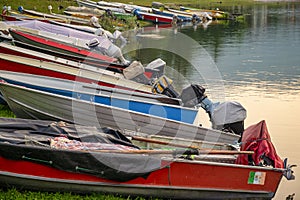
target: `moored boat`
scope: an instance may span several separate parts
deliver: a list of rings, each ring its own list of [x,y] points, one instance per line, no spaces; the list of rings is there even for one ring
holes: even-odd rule
[[[95,103],[93,99],[89,101],[81,100],[74,97],[69,97],[50,93],[1,82],[0,85],[0,90],[12,111],[14,112],[17,117],[33,119],[52,120],[60,120],[77,124],[88,125],[99,127],[110,127],[122,130],[131,130],[140,132],[149,135],[157,134],[166,136],[209,141],[223,143],[228,143],[232,144],[236,142],[240,136],[233,133],[224,132],[217,130],[209,129],[199,126],[199,122],[195,123],[195,125],[150,115],[111,106]],[[164,114],[165,111],[160,107],[153,107],[154,111],[158,109]],[[181,117],[188,117],[186,116],[178,116]]]
[[[195,155],[202,154],[208,156],[215,151],[204,151],[200,149],[196,151],[178,150],[168,151],[146,150],[140,150],[135,146],[119,132],[114,130],[68,124],[63,122],[0,118],[0,129],[3,134],[0,143],[0,186],[35,190],[83,193],[106,193],[133,196],[134,195],[156,198],[187,199],[272,199],[276,193],[283,176],[290,171],[290,167],[276,168],[265,166],[255,166],[198,160],[186,159],[181,154]],[[229,152],[240,155],[238,151]],[[247,152],[240,152],[250,156]]]
[[[182,6],[181,5],[180,10],[201,16],[205,16],[208,15],[213,19],[218,19],[220,20],[225,19],[230,19],[230,13],[216,9],[215,10],[203,9],[190,8]]]
[[[150,13],[138,10],[139,9],[137,9],[133,11],[134,15],[138,18],[136,19],[148,21],[152,22],[156,24],[171,24],[173,22],[173,18],[168,16],[158,15],[159,14]]]
[[[50,19],[63,21],[67,22],[71,24],[84,25],[89,25],[90,23],[89,19],[84,19],[72,16],[63,15],[52,13],[52,7],[50,10],[50,14],[38,12],[39,11],[30,10],[26,9],[22,9],[22,13],[24,13],[28,15],[29,16],[33,16],[45,18]]]
[[[99,84],[99,85],[118,88],[127,89],[131,91],[138,91],[146,93],[152,93],[152,88],[150,85],[146,85],[125,79],[120,75],[115,76],[113,72],[110,72],[104,69],[104,73],[100,73],[89,69],[88,66],[80,65],[76,68],[69,65],[66,65],[29,58],[21,57],[16,55],[2,54],[1,52],[0,56],[1,64],[0,69],[3,70],[15,72],[29,73],[33,74],[40,75],[71,80],[76,80],[82,82]],[[87,69],[84,68],[87,67]]]
[[[73,6],[69,6],[64,10],[64,14],[77,17],[89,19],[94,16],[98,17],[102,16],[105,12],[98,9],[93,9],[82,6],[82,7]]]
[[[0,53],[8,54],[13,55],[29,58],[61,64],[68,66],[71,66],[75,68],[81,68],[82,65],[86,69],[90,69],[88,70],[96,71],[100,73],[109,74],[112,76],[118,76],[118,74],[120,78],[124,78],[124,76],[120,74],[124,68],[124,66],[112,63],[100,62],[95,60],[89,62],[88,59],[84,62],[80,62],[81,60],[72,59],[66,59],[65,60],[64,55],[62,55],[57,52],[46,51],[45,49],[40,50],[29,45],[29,46],[23,43],[14,41],[14,43],[12,44],[5,42],[0,42]],[[24,46],[26,48],[18,47],[20,46]],[[67,56],[66,56],[66,58],[71,58]],[[110,71],[114,72],[112,73],[108,72]],[[103,69],[105,70],[101,70],[101,68]],[[33,49],[35,50],[30,50]]]
[[[10,30],[10,33],[14,39],[20,41],[24,43],[28,43],[31,45],[39,47],[44,48],[73,56],[75,56],[79,57],[83,60],[86,58],[90,58],[97,59],[100,61],[105,61],[109,63],[112,62],[116,62],[116,59],[96,52],[89,49],[88,50],[88,45],[86,48],[73,45],[72,44],[60,41],[46,37],[40,36],[36,34],[30,33],[25,32],[17,30]]]
[[[121,65],[116,63],[102,62],[100,60],[88,58],[88,57],[83,60],[77,57],[72,56],[68,56],[65,54],[40,48],[25,44],[21,42],[14,41],[12,45],[5,42],[0,42],[0,53],[9,54],[29,58],[61,64],[75,68],[82,68],[96,72],[124,79],[124,70],[127,71],[126,66]],[[166,64],[161,60],[160,64],[158,61],[158,58],[150,63],[145,67],[143,67],[145,76],[151,78],[156,78],[161,77],[164,71],[162,67]],[[154,63],[157,65],[151,65]]]
[[[122,8],[120,7],[110,6],[98,5],[97,2],[91,1],[86,1],[76,0],[76,1],[79,6],[83,6],[88,8],[104,10],[104,11],[109,10],[113,12],[123,13],[127,12]]]
[[[71,28],[59,26],[54,24],[44,23],[37,21],[26,21],[22,22],[9,22],[9,25],[4,23],[0,25],[4,27],[1,29],[10,28],[10,33],[14,39],[27,43],[33,44],[40,47],[46,47],[52,50],[60,51],[67,54],[84,57],[89,57],[106,61],[112,62],[118,60],[124,65],[128,65],[129,61],[124,58],[120,48],[115,45],[107,36],[103,35],[99,36],[97,35],[75,30]]]
[[[65,15],[53,14],[42,13],[40,12],[29,10],[20,10],[21,12],[14,11],[10,10],[10,11],[5,14],[6,15],[2,15],[4,20],[10,21],[14,21],[33,20],[38,20],[43,22],[47,22],[51,20],[60,22],[65,23],[80,25],[89,25],[90,23],[91,22],[87,19],[85,19],[69,16]]]
[[[176,12],[178,13],[173,12],[169,10],[162,10],[154,8],[152,8],[152,12],[155,14],[159,15],[166,16],[173,18],[176,17],[182,21],[184,22],[191,21],[192,21],[192,16],[188,14],[182,13]],[[195,21],[196,20],[200,20],[196,15]]]
[[[81,100],[90,101],[92,100],[96,103],[130,110],[151,115],[192,124],[194,123],[199,109],[195,108],[190,108],[181,106],[181,100],[169,98],[163,95],[154,95],[129,92],[125,90],[108,87],[99,87],[94,84],[90,84],[68,80],[36,75],[13,72],[3,71],[0,70],[0,78],[9,83],[39,90],[69,97],[74,97]],[[153,109],[156,107],[161,109]]]

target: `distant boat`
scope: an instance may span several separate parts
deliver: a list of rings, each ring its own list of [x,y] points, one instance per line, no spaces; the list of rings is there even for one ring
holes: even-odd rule
[[[110,39],[105,36],[100,36],[76,30],[72,28],[36,21],[25,21],[23,22],[8,22],[7,24],[3,23],[3,27],[4,26],[10,27],[16,30],[10,29],[11,34],[14,39],[27,43],[33,44],[44,48],[46,47],[52,50],[60,51],[66,54],[68,54],[85,57],[90,57],[96,59],[105,60],[111,62],[119,60],[123,65],[128,65],[130,61],[126,60],[123,55],[120,48],[115,45]]]
[[[101,62],[102,61],[108,62],[109,63],[114,62],[117,60],[115,58],[109,57],[99,53],[97,53],[94,51],[89,50],[87,46],[86,48],[73,45],[69,43],[63,43],[60,41],[53,39],[41,36],[37,34],[23,32],[23,31],[14,30],[10,30],[10,32],[13,38],[22,42],[32,44],[30,45],[36,46],[47,49],[60,52],[68,55],[80,57],[83,61],[86,58],[90,58],[97,59]]]
[[[69,6],[64,10],[64,14],[76,17],[87,19],[89,19],[94,16],[98,17],[102,16],[105,12],[106,11],[101,10],[94,8],[96,9],[89,8],[82,6],[81,7],[75,6]]]
[[[46,22],[50,20],[55,21],[57,21],[65,23],[80,25],[89,25],[90,22],[89,19],[84,19],[76,17],[69,16],[65,15],[61,15],[53,13],[49,14],[48,13],[44,13],[32,10],[22,9],[21,12],[14,11],[10,11],[5,15],[3,15],[3,18],[7,20],[7,19],[11,19],[7,21],[13,21],[13,16],[15,20],[37,20]]]
[[[192,14],[195,14],[199,16],[207,17],[207,15],[213,19],[230,19],[230,14],[227,12],[222,11],[220,10],[216,10],[204,9],[190,8],[182,6],[181,5],[180,10],[183,11],[188,12]]]
[[[72,16],[63,15],[54,13],[50,10],[50,14],[40,12],[32,10],[24,9],[23,8],[23,13],[34,16],[47,18],[51,19],[51,18],[55,19],[62,20],[69,23],[70,24],[84,25],[88,25],[90,23],[89,20],[90,19],[85,19]]]
[[[94,34],[97,30],[98,29],[93,27],[87,26],[75,25],[63,23],[55,21],[52,21],[52,20],[47,23],[49,23],[63,27],[71,28],[72,29],[85,32],[87,33]]]
[[[158,15],[159,14],[150,13],[138,10],[139,9],[137,9],[133,11],[134,15],[138,18],[136,19],[142,20],[149,21],[156,24],[171,24],[173,22],[173,18],[168,16]]]
[[[154,8],[152,8],[152,12],[155,14],[165,16],[171,17],[173,19],[175,15],[178,19],[179,19],[184,22],[191,21],[192,21],[192,17],[191,15],[177,12],[176,13],[168,10],[162,10]],[[199,20],[199,18],[196,19]]]
[[[96,2],[90,1],[84,1],[76,0],[78,5],[81,6],[83,6],[89,8],[95,9],[95,8],[106,11],[107,10],[109,10],[113,12],[123,13],[127,12],[122,8],[116,7],[115,6],[111,6],[105,5],[107,6],[102,5],[98,5]]]
[[[149,7],[136,5],[132,4],[128,4],[116,2],[99,1],[98,0],[97,5],[104,6],[114,7],[119,8],[123,8],[126,12],[131,13],[132,13],[133,10],[138,9],[141,11],[146,12],[152,12],[152,9]]]
[[[64,23],[66,22],[66,20],[60,19],[49,18],[34,16],[20,13],[16,11],[10,11],[9,14],[1,15],[3,21],[18,21],[33,20],[37,20],[43,22],[48,22],[49,20],[53,20],[58,21]]]

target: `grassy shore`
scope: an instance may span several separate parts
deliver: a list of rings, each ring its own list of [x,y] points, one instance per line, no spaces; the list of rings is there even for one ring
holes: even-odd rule
[[[4,6],[5,5],[9,5],[16,10],[20,5],[27,9],[32,9],[37,10],[43,12],[48,12],[47,6],[51,4],[53,8],[53,12],[62,13],[64,9],[60,10],[57,7],[61,6],[65,8],[70,5],[78,5],[74,0],[0,0],[0,5]],[[259,3],[252,0],[195,0],[168,0],[159,0],[158,2],[164,3],[165,5],[174,6],[181,6],[179,5],[188,6],[192,6],[198,8],[209,8],[224,7],[234,5],[243,5],[248,4]],[[113,1],[132,4],[148,6],[151,6],[153,0],[113,0]]]
[[[167,6],[175,9],[181,6],[206,9],[221,9],[219,10],[230,12],[228,9],[232,9],[232,6],[236,7],[250,5],[255,4],[266,3],[253,0],[192,0],[161,0],[157,1],[160,2]],[[19,6],[23,6],[24,9],[35,10],[40,12],[49,13],[48,6],[51,5],[53,9],[52,12],[59,14],[63,14],[64,9],[70,6],[78,6],[75,0],[0,0],[0,6],[11,6],[12,10],[17,10]],[[120,30],[121,31],[133,29],[140,26],[145,26],[150,25],[149,22],[143,21],[137,21],[135,17],[127,18],[125,23],[122,19],[111,20],[113,18],[105,16],[107,17],[101,17],[99,21],[103,28],[112,32],[116,30]],[[151,6],[153,0],[112,0],[112,2],[116,1],[117,2],[126,3],[145,6]],[[98,0],[94,0],[95,2]],[[275,3],[278,4],[278,2]]]
[[[0,105],[0,117],[15,117],[15,116],[11,111],[7,105]]]
[[[56,193],[41,192],[23,191],[21,192],[15,189],[4,190],[0,188],[0,200],[143,200],[145,199],[140,197],[132,198],[128,197],[124,198],[120,196],[106,195],[93,194],[89,195],[80,195],[68,193],[60,193],[56,192]]]

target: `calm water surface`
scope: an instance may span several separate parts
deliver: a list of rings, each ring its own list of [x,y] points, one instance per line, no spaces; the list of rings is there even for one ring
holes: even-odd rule
[[[166,61],[169,67],[166,69],[167,75],[177,83],[176,87],[180,89],[191,82],[203,84],[207,89],[208,96],[215,101],[230,100],[236,100],[243,104],[247,111],[248,116],[245,122],[246,127],[265,119],[274,144],[281,158],[289,157],[289,162],[299,166],[295,171],[297,180],[293,181],[283,180],[275,197],[276,200],[281,200],[290,194],[296,193],[295,199],[300,199],[300,146],[300,14],[300,2],[286,2],[284,3],[255,3],[250,6],[234,6],[222,9],[232,12],[246,14],[242,20],[236,21],[221,21],[208,24],[199,24],[194,27],[190,25],[174,28],[163,28],[153,27],[145,28],[139,33],[135,33],[135,37],[131,39],[131,43],[123,50],[129,49],[126,57],[137,58],[143,63],[147,63],[158,57]],[[203,112],[203,126],[210,126],[206,114]],[[185,37],[189,38],[195,42],[189,42]],[[185,35],[182,39],[181,34]]]

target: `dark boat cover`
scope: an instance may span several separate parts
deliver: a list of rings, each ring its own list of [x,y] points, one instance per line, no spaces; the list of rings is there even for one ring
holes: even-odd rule
[[[245,130],[243,134],[242,139],[241,151],[254,151],[254,155],[249,155],[243,154],[239,155],[236,161],[237,164],[241,164],[246,165],[251,164],[252,161],[254,165],[265,165],[263,164],[271,165],[276,168],[284,168],[283,162],[281,158],[277,155],[275,148],[272,143],[270,135],[269,135],[265,120],[263,120],[258,123],[249,127]],[[263,163],[265,162],[270,162],[268,163]]]
[[[50,140],[54,140],[63,137],[70,141],[75,141],[80,144],[94,144],[93,147],[101,147],[101,143],[104,148],[110,145],[109,149],[115,145],[131,149],[139,149],[134,145],[123,135],[118,131],[107,128],[102,129],[94,127],[69,124],[62,122],[8,118],[0,118],[0,156],[8,159],[19,160],[24,160],[34,162],[70,172],[84,173],[115,181],[127,181],[139,177],[145,177],[151,172],[161,168],[161,160],[155,157],[137,154],[107,153],[81,148],[75,149],[71,149],[51,148],[50,144]]]

